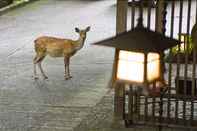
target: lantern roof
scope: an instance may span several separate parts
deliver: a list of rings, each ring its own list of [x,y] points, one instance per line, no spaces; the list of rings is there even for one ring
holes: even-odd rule
[[[121,50],[135,51],[144,52],[159,52],[164,51],[164,50],[175,46],[179,44],[180,43],[178,40],[165,36],[162,34],[158,32],[147,29],[149,28],[145,28],[142,26],[137,26],[137,27],[129,31],[122,33],[110,38],[94,43],[94,45],[101,45],[105,46],[114,47]]]

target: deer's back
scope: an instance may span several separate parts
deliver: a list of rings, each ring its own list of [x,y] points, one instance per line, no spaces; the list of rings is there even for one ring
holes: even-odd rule
[[[73,41],[68,39],[64,39],[52,37],[44,36],[43,37],[39,37],[39,38],[35,40],[35,49],[44,51],[47,55],[48,54],[53,57],[61,57],[65,55],[65,54],[69,54],[73,52],[74,48]]]

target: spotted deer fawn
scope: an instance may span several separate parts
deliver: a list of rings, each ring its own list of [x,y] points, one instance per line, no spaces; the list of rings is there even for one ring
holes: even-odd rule
[[[75,30],[79,35],[79,36],[78,40],[65,39],[52,37],[44,36],[38,38],[34,41],[35,45],[35,49],[36,55],[33,60],[34,66],[34,78],[37,79],[38,79],[37,73],[36,71],[36,67],[37,63],[39,68],[41,72],[41,73],[45,79],[49,79],[48,78],[44,72],[43,68],[42,68],[41,64],[45,57],[48,55],[52,57],[64,57],[65,73],[65,81],[73,77],[70,74],[69,63],[70,65],[70,57],[72,56],[84,46],[84,43],[86,38],[86,34],[90,29],[89,25],[86,29],[82,30],[75,28]]]

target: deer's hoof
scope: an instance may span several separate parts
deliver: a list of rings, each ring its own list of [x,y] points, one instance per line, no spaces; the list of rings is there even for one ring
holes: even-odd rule
[[[34,80],[38,80],[39,79],[38,76],[34,76]]]
[[[65,76],[65,80],[68,80],[72,78],[72,76]]]
[[[46,76],[44,76],[44,79],[47,80],[49,78]]]
[[[70,78],[69,77],[65,77],[65,80],[69,80]]]

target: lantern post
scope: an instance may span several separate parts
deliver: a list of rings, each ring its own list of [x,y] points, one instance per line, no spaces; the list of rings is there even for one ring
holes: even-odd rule
[[[163,72],[164,66],[163,55],[164,50],[169,49],[181,43],[179,41],[166,36],[159,31],[163,28],[156,29],[156,31],[153,31],[143,26],[143,11],[142,6],[140,6],[138,22],[137,26],[129,31],[126,31],[126,15],[127,10],[123,10],[122,8],[126,8],[126,4],[127,4],[126,0],[118,0],[117,2],[119,3],[117,8],[121,10],[117,15],[117,35],[107,39],[94,43],[94,45],[99,45],[111,47],[115,48],[115,55],[113,69],[111,84],[115,89],[115,110],[114,108],[115,117],[122,118],[124,117],[124,110],[125,88],[124,90],[126,84],[134,86],[139,87],[139,86],[147,90],[149,96],[154,90],[150,87],[156,84],[160,92],[166,86],[163,75],[164,75],[164,70]],[[122,19],[118,19],[118,17],[122,17]]]
[[[117,4],[116,27],[116,33],[117,35],[122,33],[126,31],[127,27],[127,6],[128,8],[127,1],[129,0],[117,0]],[[125,96],[124,91],[124,84],[118,84],[120,85],[116,85],[114,99],[114,116],[116,117],[113,117],[117,119],[121,119],[123,118],[124,110],[124,94]],[[116,48],[115,53],[114,59],[117,59],[114,62],[113,67],[113,71],[116,68],[117,64],[118,54],[119,50],[117,49]],[[115,77],[116,72],[112,72],[112,82]]]

